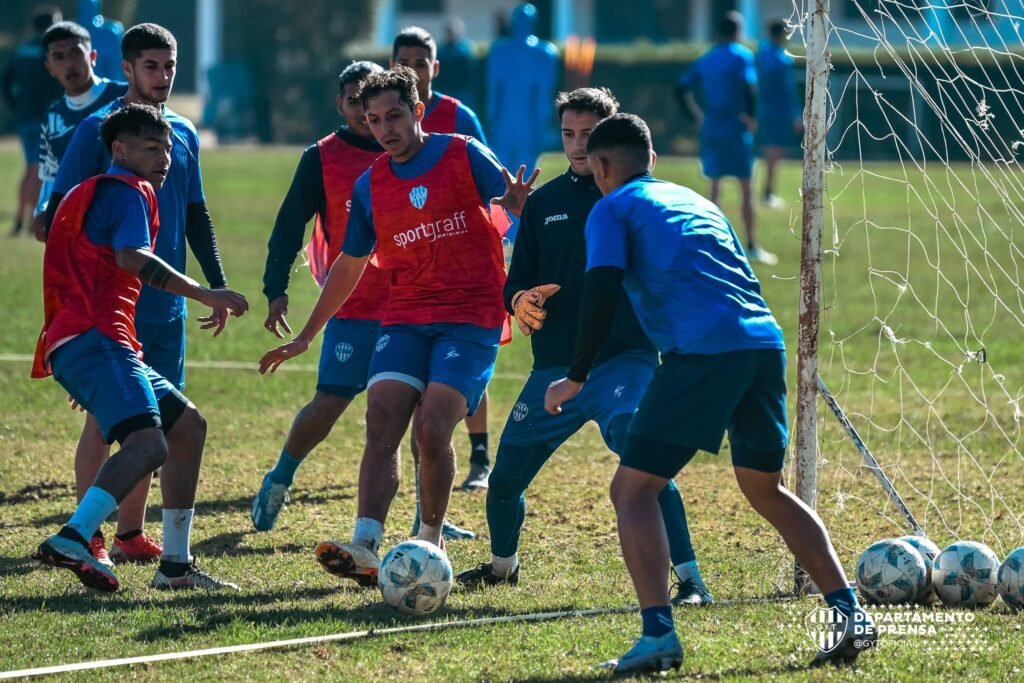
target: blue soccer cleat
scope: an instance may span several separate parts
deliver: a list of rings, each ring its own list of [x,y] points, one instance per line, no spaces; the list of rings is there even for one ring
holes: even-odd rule
[[[275,483],[271,478],[269,471],[265,476],[260,489],[252,504],[251,517],[255,529],[259,531],[268,531],[272,529],[283,505],[289,501],[287,485]]]
[[[72,571],[85,586],[104,592],[116,592],[119,586],[117,578],[109,568],[94,557],[88,546],[71,539],[54,534],[42,543],[33,557],[42,563]]]
[[[628,652],[618,659],[600,663],[600,667],[611,670],[618,674],[623,673],[662,672],[670,669],[678,669],[682,664],[684,655],[682,646],[674,630],[659,638],[644,636],[636,640]]]

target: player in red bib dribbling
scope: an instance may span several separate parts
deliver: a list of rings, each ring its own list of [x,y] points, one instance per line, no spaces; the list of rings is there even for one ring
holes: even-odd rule
[[[286,360],[306,351],[313,338],[353,291],[372,253],[379,267],[391,275],[391,296],[370,369],[367,398],[367,441],[360,472],[358,512],[352,543],[326,542],[317,547],[317,558],[329,572],[368,585],[375,583],[379,565],[377,553],[387,514],[399,483],[398,447],[419,404],[415,436],[420,452],[422,520],[417,538],[438,545],[455,474],[451,439],[455,426],[476,408],[493,368],[505,318],[502,294],[505,277],[501,238],[509,223],[502,208],[518,216],[538,172],[524,180],[522,167],[514,180],[482,144],[466,137],[424,133],[420,125],[424,108],[416,92],[416,75],[402,66],[366,77],[359,91],[371,130],[386,152],[356,183],[344,244],[305,327],[294,340],[267,353],[260,361],[260,372],[273,371]]]

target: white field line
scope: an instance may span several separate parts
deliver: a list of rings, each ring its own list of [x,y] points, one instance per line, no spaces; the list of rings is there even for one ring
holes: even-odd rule
[[[48,675],[203,657],[298,647],[325,643],[352,641],[382,636],[418,632],[438,631],[443,629],[486,626],[498,624],[548,621],[560,619],[589,617],[636,612],[640,607],[626,607],[604,608],[535,613],[455,621],[444,621],[364,631],[345,632],[326,635],[202,649],[105,660],[92,661],[0,672],[0,680]],[[718,606],[772,602],[795,599],[790,596],[716,601]]]

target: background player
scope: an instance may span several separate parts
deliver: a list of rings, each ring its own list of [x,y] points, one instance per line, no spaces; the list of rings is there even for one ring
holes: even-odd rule
[[[430,33],[419,27],[409,27],[398,33],[393,42],[391,66],[400,65],[413,69],[417,76],[417,90],[420,101],[425,104],[425,113],[421,125],[423,132],[470,135],[486,146],[487,142],[476,114],[464,104],[453,98],[434,91],[432,87],[433,79],[439,74],[442,64],[437,59],[437,45]],[[460,487],[465,490],[474,490],[486,488],[490,469],[487,417],[487,390],[476,412],[465,419],[470,439],[470,469],[467,477]],[[456,526],[445,520],[445,536],[450,539],[471,538],[476,535]],[[418,455],[414,440],[412,446],[414,460],[418,462]],[[419,506],[417,506],[417,525],[419,520]],[[414,523],[413,536],[418,532]]]
[[[819,516],[782,485],[782,469],[787,441],[785,355],[782,332],[761,295],[760,286],[727,219],[716,206],[691,190],[651,177],[653,154],[649,129],[639,117],[621,113],[597,125],[588,142],[589,163],[604,197],[592,210],[586,229],[588,269],[572,366],[565,378],[549,386],[544,406],[554,414],[581,391],[610,327],[620,289],[624,284],[641,323],[661,352],[661,363],[636,412],[611,490],[623,553],[640,602],[644,634],[620,660],[607,663],[618,671],[678,668],[684,653],[674,630],[663,570],[669,555],[657,497],[699,449],[716,454],[727,430],[738,485],[754,509],[772,524],[833,607],[871,631],[870,618],[859,606]],[[853,659],[873,643],[873,634],[855,636],[852,626],[831,653],[820,652],[816,661]]]
[[[311,272],[321,287],[343,244],[354,182],[384,153],[366,124],[362,103],[357,94],[360,81],[369,74],[384,70],[377,64],[363,61],[350,64],[340,73],[337,107],[346,124],[304,150],[287,194],[281,206],[268,245],[269,250],[264,276],[264,291],[269,301],[265,328],[280,338],[291,331],[285,317],[288,307],[287,287],[290,271],[304,240],[305,226],[312,217],[317,217],[309,250]],[[266,474],[252,506],[252,520],[256,530],[271,530],[300,464],[313,448],[323,441],[356,395],[365,390],[371,358],[388,299],[389,277],[372,264],[368,264],[352,296],[327,324],[322,346],[317,384],[313,399],[297,412],[275,468]]]
[[[747,239],[747,256],[751,260],[770,265],[777,264],[777,256],[757,246],[751,181],[754,163],[754,134],[756,130],[757,92],[757,77],[753,53],[739,42],[742,33],[743,19],[739,12],[731,11],[719,22],[718,42],[683,74],[677,86],[677,93],[686,111],[693,117],[700,129],[699,149],[703,174],[710,179],[710,201],[719,203],[722,177],[737,177],[741,193],[742,217]],[[698,103],[694,93],[699,90],[702,96],[703,110]]]
[[[157,191],[162,236],[153,249],[155,254],[182,273],[186,264],[185,239],[213,289],[227,286],[209,213],[206,207],[199,164],[199,137],[192,123],[164,106],[172,90],[177,63],[176,40],[170,32],[156,24],[139,24],[126,32],[122,42],[123,69],[129,83],[128,93],[81,121],[59,166],[47,212],[48,226],[61,199],[73,186],[107,169],[111,155],[100,139],[97,131],[105,116],[131,102],[159,107],[171,125],[173,134],[172,161],[166,181]],[[186,311],[182,295],[150,288],[141,293],[136,311],[135,327],[148,365],[180,391],[184,388],[185,319]],[[139,486],[119,507],[117,536],[112,553],[119,561],[152,561],[159,557],[160,545],[142,532],[150,480],[144,477]],[[94,416],[88,416],[76,452],[76,484],[80,497],[110,453]],[[217,336],[229,319],[225,309],[214,309],[210,316],[197,319],[204,329],[214,328]],[[104,538],[98,530],[91,542],[98,557],[108,561]]]
[[[42,39],[46,70],[64,87],[64,95],[51,104],[43,119],[39,153],[39,177],[41,184],[36,210],[36,223],[33,228],[38,239],[43,240],[45,236],[44,217],[60,163],[79,123],[86,118],[115,99],[126,94],[127,84],[98,77],[93,70],[98,56],[91,44],[90,34],[85,28],[73,22],[59,22],[48,29]]]
[[[492,561],[460,574],[456,579],[466,587],[519,582],[518,543],[526,512],[525,491],[555,450],[589,421],[596,421],[610,450],[621,453],[630,419],[658,363],[657,350],[640,326],[623,289],[620,293],[612,331],[597,357],[596,366],[583,392],[557,416],[544,412],[544,393],[551,382],[565,376],[572,357],[586,266],[585,223],[592,207],[602,197],[587,163],[586,143],[597,122],[617,112],[618,103],[607,89],[583,88],[560,94],[556,102],[564,150],[570,169],[531,194],[524,208],[504,294],[506,309],[514,314],[519,327],[530,336],[534,365],[502,433],[487,496],[488,525],[491,538]],[[670,480],[658,499],[672,551],[671,559],[681,584],[673,603],[708,604],[713,601],[701,578],[691,544],[683,505],[675,484]]]
[[[796,138],[803,130],[801,109],[798,102],[793,59],[786,51],[788,25],[783,19],[775,19],[768,25],[768,40],[761,45],[756,57],[759,98],[758,107],[758,139],[762,147],[762,153],[765,163],[765,175],[762,200],[765,205],[774,208],[781,208],[785,204],[775,193],[776,166],[788,148],[793,146]]]
[[[111,114],[101,126],[102,141],[113,158],[107,174],[87,180],[73,189],[57,212],[44,257],[45,324],[38,342],[32,376],[44,377],[52,373],[63,388],[98,420],[104,439],[122,446],[100,469],[66,526],[41,544],[35,557],[44,563],[73,571],[87,587],[112,592],[120,586],[113,572],[92,555],[88,539],[138,482],[163,465],[163,554],[152,585],[163,590],[196,587],[208,589],[238,588],[198,570],[189,550],[195,496],[206,433],[206,423],[193,404],[137,356],[140,348],[132,322],[141,282],[241,316],[248,308],[245,298],[234,291],[205,289],[165,263],[151,251],[159,225],[156,192],[170,175],[172,140],[171,124],[153,107],[131,104]]]
[[[414,436],[421,452],[422,516],[418,538],[439,545],[455,472],[451,438],[455,426],[475,409],[492,372],[505,315],[501,292],[505,277],[500,236],[508,221],[498,207],[519,214],[537,172],[524,182],[522,168],[514,181],[485,147],[475,140],[458,136],[424,133],[419,125],[425,108],[417,97],[415,72],[400,66],[364,79],[360,94],[371,130],[386,152],[356,183],[345,242],[307,324],[294,340],[267,353],[260,361],[260,371],[275,370],[282,362],[306,351],[311,340],[354,289],[371,254],[391,278],[391,297],[371,365],[367,399],[367,441],[360,472],[358,512],[352,543],[324,542],[317,549],[317,558],[329,572],[372,586],[380,565],[377,554],[387,514],[399,482],[398,448],[415,409],[418,413]]]

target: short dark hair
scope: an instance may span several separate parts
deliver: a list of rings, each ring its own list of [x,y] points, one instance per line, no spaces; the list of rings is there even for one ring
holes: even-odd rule
[[[42,47],[45,54],[52,43],[67,40],[73,40],[86,47],[91,47],[91,36],[85,28],[75,22],[67,21],[62,21],[52,25],[51,27],[47,29],[42,38]]]
[[[419,99],[416,86],[418,80],[414,71],[408,67],[397,65],[389,69],[373,73],[362,80],[357,95],[361,100],[364,108],[368,108],[368,100],[390,90],[398,92],[400,101],[414,111]]]
[[[576,89],[570,92],[560,92],[555,100],[559,119],[566,110],[595,113],[600,119],[604,119],[618,112],[619,104],[610,90],[605,87],[596,88],[586,87]]]
[[[131,27],[124,35],[121,42],[122,57],[125,61],[134,62],[140,57],[143,51],[153,49],[168,49],[176,52],[177,44],[173,34],[164,27],[151,23],[143,23]]]
[[[619,149],[627,152],[636,159],[637,163],[648,164],[653,147],[649,128],[643,119],[633,114],[623,113],[617,113],[601,121],[592,131],[587,144],[587,153],[592,154],[602,151]]]
[[[30,22],[36,33],[42,33],[52,26],[63,19],[62,12],[54,6],[46,5],[35,9],[31,15]]]
[[[719,36],[723,38],[733,38],[738,35],[743,24],[743,15],[736,11],[729,11],[719,20],[718,27]]]
[[[412,26],[403,29],[396,35],[393,42],[392,55],[392,59],[396,59],[400,47],[419,47],[427,50],[431,60],[436,59],[437,48],[435,40],[430,33],[421,27]]]
[[[789,29],[788,23],[783,19],[773,19],[768,25],[768,30],[769,34],[772,38],[777,39],[788,35]]]
[[[354,61],[343,69],[338,78],[339,86],[339,92],[343,93],[346,86],[352,83],[357,83],[361,81],[371,74],[383,71],[382,67],[374,62],[366,61]]]
[[[113,142],[121,135],[131,135],[140,136],[146,133],[170,134],[172,130],[169,122],[158,109],[152,106],[136,103],[130,103],[109,114],[102,122],[100,128],[101,136],[108,150],[111,151]]]

